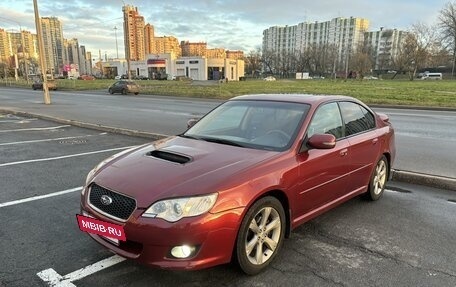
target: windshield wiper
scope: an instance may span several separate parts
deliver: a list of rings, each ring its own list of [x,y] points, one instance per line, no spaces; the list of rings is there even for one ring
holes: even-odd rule
[[[222,144],[235,146],[240,147],[246,147],[246,146],[230,140],[220,138],[216,138],[204,137],[199,139],[210,142],[218,143]]]
[[[192,136],[184,134],[181,134],[177,136],[190,139],[201,140],[205,140],[201,138],[196,136]]]

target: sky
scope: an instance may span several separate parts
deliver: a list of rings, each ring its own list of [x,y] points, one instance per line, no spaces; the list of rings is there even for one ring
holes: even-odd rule
[[[439,12],[450,0],[385,0],[381,1],[365,0],[281,0],[169,0],[155,1],[137,0],[37,0],[39,17],[58,17],[62,23],[64,39],[77,38],[80,45],[86,46],[86,50],[92,52],[93,58],[98,58],[99,52],[103,57],[116,58],[118,49],[120,59],[124,56],[122,5],[126,4],[136,6],[140,14],[145,17],[145,22],[154,25],[156,36],[174,36],[180,41],[207,42],[209,48],[223,48],[231,50],[242,50],[247,53],[262,46],[262,31],[273,26],[295,25],[302,22],[324,22],[336,17],[356,17],[365,18],[370,21],[370,31],[376,31],[381,27],[407,30],[414,24],[419,22],[431,25],[437,25]],[[10,32],[21,29],[36,32],[34,18],[33,0],[0,0],[0,27]]]

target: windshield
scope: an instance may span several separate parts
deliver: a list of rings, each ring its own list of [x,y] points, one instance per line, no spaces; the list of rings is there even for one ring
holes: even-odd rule
[[[234,100],[226,102],[215,109],[199,121],[181,136],[201,140],[202,140],[243,147],[279,151],[287,150],[292,144],[300,127],[303,120],[307,114],[310,106],[305,104],[285,102],[269,101]]]

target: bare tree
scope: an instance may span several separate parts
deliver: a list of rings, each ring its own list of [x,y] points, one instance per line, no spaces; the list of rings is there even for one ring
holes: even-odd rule
[[[245,58],[246,67],[245,69],[247,74],[250,74],[252,77],[261,70],[261,63],[262,57],[260,48],[256,50],[253,50],[249,52],[247,56]]]
[[[265,51],[263,51],[261,61],[263,65],[263,68],[267,73],[274,74],[274,72],[273,68],[275,67],[277,60],[277,55],[273,51],[267,50]]]
[[[412,26],[411,32],[407,33],[399,52],[393,60],[394,65],[397,70],[402,70],[408,72],[410,81],[414,79],[418,70],[427,66],[433,52],[438,50],[437,32],[429,26],[422,23],[418,23]]]
[[[448,2],[440,12],[439,18],[439,22],[441,30],[443,41],[452,52],[453,56],[452,65],[452,78],[455,72],[456,54],[456,2]]]
[[[355,70],[358,78],[362,79],[367,72],[372,70],[374,66],[375,61],[374,60],[374,55],[372,46],[365,43],[359,43],[358,47],[354,53],[350,57],[350,67]]]

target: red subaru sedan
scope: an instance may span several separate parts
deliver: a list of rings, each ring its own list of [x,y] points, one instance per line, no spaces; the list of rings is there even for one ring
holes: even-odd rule
[[[395,138],[393,128],[386,115],[376,113],[363,103],[351,97],[339,96],[292,95],[271,95],[251,95],[236,97],[220,105],[194,124],[184,133],[125,151],[103,161],[89,173],[81,199],[81,211],[83,215],[123,227],[125,234],[125,241],[89,233],[93,239],[116,254],[152,266],[171,269],[198,269],[235,261],[246,274],[260,273],[273,261],[293,229],[332,208],[360,194],[372,200],[377,200],[382,196],[395,156]]]

